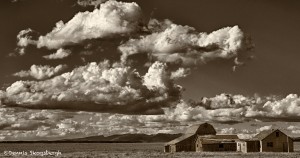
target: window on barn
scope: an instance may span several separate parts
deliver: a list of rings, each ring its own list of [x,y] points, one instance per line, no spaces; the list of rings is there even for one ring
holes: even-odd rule
[[[267,147],[273,147],[273,142],[267,142]]]
[[[279,132],[276,132],[276,137],[279,137]]]
[[[224,148],[224,144],[219,144],[219,148]]]

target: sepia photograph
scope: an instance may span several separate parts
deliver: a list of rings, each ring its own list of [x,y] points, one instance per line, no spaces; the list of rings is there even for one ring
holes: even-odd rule
[[[0,0],[0,157],[20,158],[24,157],[97,158],[186,158],[206,157],[227,158],[293,158],[300,157],[300,13],[300,0],[295,0]]]

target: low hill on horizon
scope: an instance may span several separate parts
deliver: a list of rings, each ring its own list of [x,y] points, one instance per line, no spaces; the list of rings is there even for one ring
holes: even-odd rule
[[[108,137],[102,136],[104,135],[86,137],[82,138],[68,139],[61,140],[64,141],[77,141],[95,141],[113,142],[143,142],[147,143],[156,142],[167,142],[172,140],[176,138],[181,136],[183,134],[169,134],[159,133],[157,134],[152,135],[142,134],[123,134],[107,136]]]
[[[48,140],[28,141],[0,141],[0,143],[143,143],[168,142],[176,138],[181,136],[183,134],[171,134],[159,133],[157,134],[150,135],[144,134],[122,134],[107,136],[100,135],[98,136],[92,136],[80,138],[67,139],[55,140]]]

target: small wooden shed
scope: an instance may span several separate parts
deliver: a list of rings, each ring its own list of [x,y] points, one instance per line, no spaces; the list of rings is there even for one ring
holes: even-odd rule
[[[199,152],[206,151],[211,151],[209,152],[218,151],[236,151],[237,147],[236,146],[236,141],[239,139],[237,135],[209,135],[207,136],[200,136],[197,138],[196,145],[196,151],[201,151]]]
[[[293,139],[278,129],[273,129],[271,130],[262,131],[251,139],[249,140],[243,140],[237,141],[237,151],[246,152],[294,152]]]

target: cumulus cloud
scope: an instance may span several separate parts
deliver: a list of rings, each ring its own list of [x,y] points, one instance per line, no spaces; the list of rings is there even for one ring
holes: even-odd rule
[[[187,126],[174,126],[166,124],[163,122],[152,122],[146,119],[147,115],[134,115],[114,114],[104,113],[82,112],[69,112],[58,110],[36,110],[17,108],[0,108],[0,126],[1,130],[0,137],[3,140],[43,140],[47,139],[50,140],[63,139],[96,135],[106,135],[136,133],[155,134],[158,130],[161,133],[176,133],[184,131]]]
[[[256,130],[257,133],[259,133],[263,131],[270,130],[272,129],[272,125],[268,125],[270,126],[264,126],[257,129]]]
[[[55,67],[53,67],[46,65],[45,66],[39,65],[32,65],[30,68],[30,70],[23,70],[12,75],[22,77],[32,77],[39,80],[43,80],[49,78],[50,78],[60,73],[67,68],[67,65],[59,65]]]
[[[178,79],[187,77],[190,73],[190,69],[188,68],[180,68],[176,70],[177,71],[172,72],[171,77],[173,79]]]
[[[116,35],[132,33],[138,31],[142,16],[141,9],[136,3],[132,2],[133,3],[118,2],[114,0],[110,0],[105,3],[101,4],[99,9],[96,7],[94,11],[90,12],[89,11],[77,13],[71,20],[66,23],[60,21],[56,23],[56,25],[52,31],[43,36],[40,36],[36,43],[38,48],[42,47],[46,47],[50,49],[57,49],[67,45],[81,42],[88,39],[111,37]]]
[[[167,122],[171,121],[186,122],[203,121],[223,123],[229,124],[241,122],[258,121],[294,121],[299,119],[299,114],[295,112],[300,105],[284,104],[288,98],[289,100],[291,95],[289,95],[285,98],[273,101],[274,97],[258,98],[245,97],[241,95],[237,95],[221,94],[211,98],[203,98],[201,102],[195,103],[190,103],[182,100],[176,106],[168,108],[164,108],[164,116],[153,116],[152,119],[157,120],[164,120]],[[282,113],[275,107],[282,107],[278,108],[287,113]],[[259,130],[260,131],[271,127],[267,126]],[[271,105],[276,105],[271,108],[270,107]],[[283,103],[279,105],[277,105],[278,103]],[[290,111],[286,110],[290,108]]]
[[[36,44],[36,42],[33,38],[33,34],[35,33],[32,29],[28,28],[29,29],[22,30],[18,33],[17,37],[18,43],[17,41],[17,45],[21,47],[25,47],[31,44]]]
[[[226,120],[243,119],[244,115],[236,116],[237,111],[233,109],[228,109],[225,111],[221,109],[207,109],[202,106],[191,105],[187,102],[181,101],[173,107],[164,107],[163,109],[164,113],[155,115],[133,115],[113,113],[99,113],[79,111],[80,112],[69,112],[58,110],[42,110],[15,108],[5,107],[7,108],[0,108],[0,126],[2,130],[0,137],[6,140],[13,140],[18,139],[22,140],[51,139],[81,137],[95,135],[106,135],[136,133],[154,134],[158,131],[165,133],[177,133],[184,132],[189,125],[199,121],[203,121],[227,123]],[[253,130],[245,129],[238,129],[231,127],[219,129],[218,131],[223,134],[236,134],[243,139],[247,139],[252,137],[262,131],[271,129],[273,125],[266,125]],[[297,126],[296,126],[290,126],[286,128],[296,135],[299,129]]]
[[[236,132],[237,132],[235,128],[231,127],[229,128],[225,128],[221,129],[220,133],[223,134],[236,134]]]
[[[298,126],[296,126],[292,125],[288,127],[287,130],[289,130],[294,134],[300,134],[300,127]]]
[[[289,94],[289,95],[282,99],[270,100],[268,100],[262,104],[255,104],[255,105],[251,107],[251,111],[248,112],[246,116],[249,117],[271,118],[275,118],[279,120],[292,121],[298,120],[300,116],[299,111],[300,113],[300,99],[297,94]]]
[[[163,113],[161,107],[168,106],[172,103],[177,101],[181,93],[181,87],[175,84],[171,78],[171,74],[165,64],[156,62],[151,66],[146,74],[142,76],[134,69],[128,66],[124,66],[119,63],[110,64],[107,60],[98,64],[94,62],[79,67],[70,72],[66,73],[44,81],[17,81],[7,88],[2,102],[4,102],[8,105],[14,105],[31,108],[55,108],[100,111],[123,112],[125,113],[134,112],[145,113]],[[49,77],[54,73],[53,67],[50,72],[48,67],[41,67],[33,66],[30,71],[17,74],[20,76],[33,76],[38,79]]]
[[[36,39],[37,41],[38,34],[37,32],[32,30],[33,29],[27,28],[29,29],[22,30],[18,33],[17,38],[17,44],[18,48],[16,49],[18,54],[20,55],[24,55],[25,53],[25,47],[27,47],[29,45],[36,45],[37,43]],[[14,56],[16,55],[15,53],[11,53],[10,56]]]
[[[253,46],[250,39],[242,31],[238,26],[230,27],[226,27],[213,32],[209,34],[205,33],[201,33],[197,32],[194,28],[187,26],[183,26],[172,23],[168,21],[166,22],[156,22],[155,25],[151,24],[151,31],[156,30],[148,35],[141,36],[141,38],[137,39],[132,39],[121,45],[118,49],[123,53],[121,58],[123,62],[126,62],[129,56],[141,53],[145,53],[152,59],[164,62],[181,64],[187,66],[202,64],[214,59],[218,58],[229,59],[235,57],[237,57],[240,52],[248,50],[252,48]]]
[[[0,137],[4,140],[42,140],[54,138],[55,139],[60,138],[59,133],[63,132],[63,130],[58,128],[57,126],[62,123],[66,122],[66,120],[72,119],[76,113],[74,112],[69,112],[57,110],[31,110],[20,108],[14,108],[4,107],[6,108],[0,107],[0,128],[1,132]],[[80,131],[75,131],[78,132]],[[68,134],[71,135],[73,134]]]
[[[91,6],[93,6],[97,7],[101,4],[109,0],[77,0],[77,4],[84,7]]]
[[[71,51],[70,50],[59,48],[61,49],[59,49],[54,53],[49,55],[43,56],[44,58],[49,60],[54,59],[62,59],[67,57],[71,55]]]

